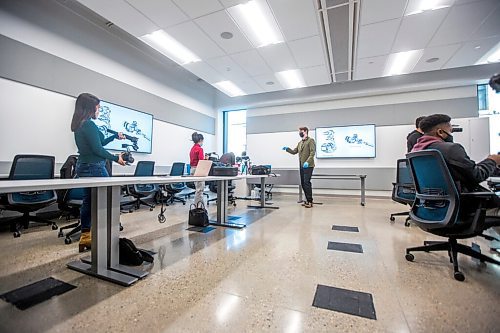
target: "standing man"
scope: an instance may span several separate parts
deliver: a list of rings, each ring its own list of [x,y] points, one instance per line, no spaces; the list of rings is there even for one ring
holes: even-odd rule
[[[424,116],[420,116],[422,117],[418,117],[415,121],[415,127],[417,128],[407,135],[407,152],[411,152],[414,145],[416,144],[418,139],[424,135],[424,134],[420,127],[420,122],[426,117]]]
[[[294,155],[298,153],[299,155],[299,164],[301,183],[302,188],[306,197],[306,201],[303,205],[307,208],[312,208],[313,206],[312,188],[311,179],[313,173],[314,165],[314,159],[316,148],[315,140],[308,136],[308,127],[299,127],[299,135],[302,139],[294,150],[287,147],[283,147],[282,149],[289,153]]]

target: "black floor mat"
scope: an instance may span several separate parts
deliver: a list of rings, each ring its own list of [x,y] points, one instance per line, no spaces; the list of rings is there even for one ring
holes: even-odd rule
[[[358,227],[346,226],[337,225],[333,225],[332,228],[332,230],[340,231],[355,232],[359,232],[359,231]]]
[[[321,285],[318,284],[312,305],[316,307],[339,312],[353,315],[376,320],[376,314],[372,294],[361,292],[338,288]]]
[[[333,250],[342,251],[348,252],[363,253],[363,249],[361,244],[345,243],[337,242],[333,242],[329,241],[327,249],[329,250]]]
[[[53,296],[60,295],[75,288],[75,286],[50,277],[22,287],[0,295],[0,298],[12,304],[21,310],[23,310],[52,298]]]
[[[208,226],[206,227],[198,227],[195,226],[188,228],[185,230],[192,231],[203,233],[207,233],[215,229],[217,229],[216,228]]]

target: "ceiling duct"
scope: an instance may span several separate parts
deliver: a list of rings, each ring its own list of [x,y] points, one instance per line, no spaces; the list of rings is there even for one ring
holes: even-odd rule
[[[323,23],[322,28],[328,51],[328,55],[330,68],[333,75],[333,81],[338,82],[352,80],[356,47],[358,27],[359,7],[359,0],[320,0],[318,4]]]

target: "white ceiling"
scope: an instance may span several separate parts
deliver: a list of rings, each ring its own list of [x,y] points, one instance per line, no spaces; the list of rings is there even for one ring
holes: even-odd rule
[[[243,0],[77,0],[84,5],[137,38],[162,29],[198,56],[201,61],[184,65],[186,69],[211,84],[229,79],[247,94],[254,94],[284,89],[274,75],[278,71],[300,69],[307,86],[323,85],[332,83],[331,69],[334,65],[331,55],[349,54],[349,71],[353,79],[363,79],[383,76],[387,61],[391,53],[413,50],[423,50],[422,56],[411,70],[417,72],[473,65],[500,42],[500,0],[442,0],[448,7],[413,15],[404,15],[418,7],[420,0],[263,0],[268,4],[285,39],[284,43],[255,48],[241,31],[226,9],[249,0]],[[351,10],[349,14],[349,43],[335,44],[330,36],[336,35],[326,32],[320,21],[322,14],[317,7],[347,4],[352,9],[357,1],[359,5],[359,21],[356,21],[356,11]],[[226,31],[234,34],[232,39],[223,39],[219,34]],[[332,49],[333,45],[342,45],[346,50]],[[431,58],[439,58],[433,62],[425,62]],[[330,27],[336,26],[330,22]]]

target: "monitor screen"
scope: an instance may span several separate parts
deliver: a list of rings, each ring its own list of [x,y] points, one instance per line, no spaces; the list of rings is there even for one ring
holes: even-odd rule
[[[316,158],[373,158],[376,156],[375,133],[375,125],[371,124],[369,125],[363,125],[341,126],[316,128],[315,132],[316,136]]]
[[[152,153],[153,115],[149,114],[121,106],[107,102],[101,100],[99,117],[94,121],[106,138],[115,134],[107,133],[108,129],[118,132],[122,132],[129,136],[137,138],[137,152],[144,153]],[[132,140],[120,140],[116,139],[105,146],[106,149],[113,150],[125,151],[127,147],[123,145],[133,145]],[[130,146],[131,151],[135,151],[132,146]]]

